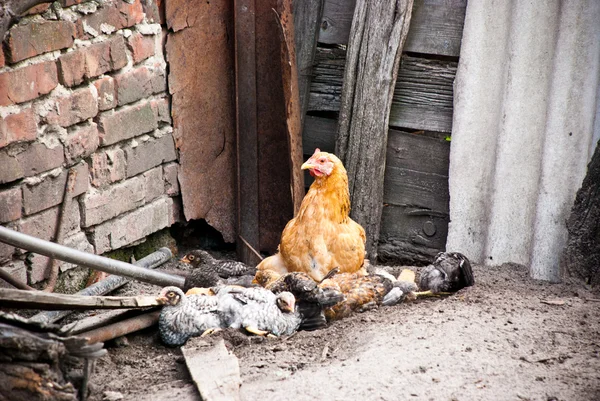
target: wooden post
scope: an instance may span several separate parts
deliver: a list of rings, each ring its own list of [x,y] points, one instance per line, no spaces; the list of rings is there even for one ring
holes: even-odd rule
[[[296,60],[298,75],[298,84],[300,101],[301,121],[301,128],[303,134],[304,132],[304,121],[308,104],[310,90],[310,86],[312,79],[312,71],[317,44],[318,35],[323,13],[324,0],[299,0],[293,2],[293,8],[295,36]]]
[[[569,234],[563,260],[566,271],[569,275],[576,277],[593,287],[600,287],[600,241],[598,240],[600,231],[600,140],[597,145],[593,156],[589,164],[587,173],[577,194],[570,218],[567,222],[567,229]]]
[[[413,0],[383,0],[379,1],[357,0],[349,41],[341,100],[336,148],[336,153],[344,163],[348,173],[352,209],[351,217],[365,228],[367,236],[366,250],[370,259],[376,260],[381,216],[383,207],[383,185],[390,109],[403,46],[408,32],[413,4]]]

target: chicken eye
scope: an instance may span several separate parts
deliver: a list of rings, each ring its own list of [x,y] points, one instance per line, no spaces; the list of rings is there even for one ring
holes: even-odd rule
[[[324,158],[320,158],[319,161],[319,163],[325,163],[326,161],[326,159]]]
[[[192,261],[196,258],[195,257],[194,255],[188,255],[188,260]]]
[[[167,297],[172,298],[175,296],[175,293],[171,291],[171,293],[170,291],[167,295]]]

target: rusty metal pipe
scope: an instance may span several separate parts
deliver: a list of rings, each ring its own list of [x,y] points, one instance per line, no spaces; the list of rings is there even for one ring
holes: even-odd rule
[[[125,277],[117,275],[111,275],[106,278],[76,293],[76,295],[93,296],[104,295],[126,284],[130,280]],[[153,269],[168,261],[172,258],[172,253],[169,248],[164,247],[134,263],[135,265],[144,268]],[[54,323],[68,315],[73,311],[66,310],[59,310],[55,311],[49,311],[41,312],[31,317],[30,320],[35,322]]]
[[[174,276],[162,272],[138,267],[131,264],[84,252],[37,238],[0,226],[0,241],[13,246],[44,255],[48,257],[88,267],[105,272],[122,276],[162,286],[174,286],[183,287],[185,281],[184,277]]]
[[[137,331],[150,327],[157,323],[160,314],[160,310],[150,312],[99,328],[82,333],[77,336],[87,338],[89,344],[100,342],[104,342]]]

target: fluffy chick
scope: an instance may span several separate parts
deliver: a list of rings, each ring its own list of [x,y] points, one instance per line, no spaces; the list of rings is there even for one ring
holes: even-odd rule
[[[291,334],[298,330],[303,320],[302,315],[297,311],[293,294],[286,292],[275,294],[271,291],[260,287],[250,288],[231,286],[223,286],[215,289],[216,296],[219,300],[219,311],[222,320],[227,327],[242,328],[251,333],[264,336],[270,334],[278,336]]]
[[[221,320],[218,310],[218,298],[214,296],[200,295],[192,295],[186,296],[180,288],[171,286],[162,289],[156,300],[164,305],[159,317],[159,331],[161,339],[165,344],[173,346],[183,345],[190,337],[201,335],[207,330],[221,327]]]
[[[234,285],[251,286],[253,277],[256,272],[255,268],[246,265],[240,262],[231,260],[217,260],[204,250],[193,250],[183,257],[180,261],[191,265],[193,269],[187,274],[183,290],[187,291],[192,288],[207,288],[219,285],[227,284]]]

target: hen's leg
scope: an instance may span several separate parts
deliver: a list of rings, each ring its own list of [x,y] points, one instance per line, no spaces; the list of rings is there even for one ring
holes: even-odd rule
[[[206,337],[223,330],[220,328],[210,328],[206,330],[201,334],[201,337]]]
[[[436,297],[447,296],[454,294],[453,293],[447,292],[441,292],[433,293],[433,292],[429,290],[430,291],[414,292],[413,293],[414,296],[415,294],[416,298],[432,297]]]

